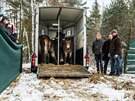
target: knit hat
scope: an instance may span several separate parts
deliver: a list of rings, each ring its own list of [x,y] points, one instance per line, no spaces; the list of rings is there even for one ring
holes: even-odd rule
[[[111,32],[111,34],[116,33],[118,33],[116,29],[113,29]]]
[[[9,18],[7,16],[3,16],[2,21],[3,23],[4,20],[8,20],[9,22]]]

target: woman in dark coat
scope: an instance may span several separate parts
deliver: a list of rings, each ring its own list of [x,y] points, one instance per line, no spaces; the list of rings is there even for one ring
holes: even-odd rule
[[[96,39],[93,43],[92,47],[92,51],[95,56],[96,63],[97,71],[99,74],[101,72],[103,75],[103,69],[104,71],[102,61],[102,50],[103,40],[101,38],[101,34],[98,33],[96,36]],[[100,66],[99,67],[99,65],[100,65]]]
[[[104,43],[102,47],[103,58],[104,64],[104,74],[106,74],[107,70],[108,63],[110,58],[109,53],[110,46],[112,38],[112,36],[113,35],[109,34],[108,38]]]

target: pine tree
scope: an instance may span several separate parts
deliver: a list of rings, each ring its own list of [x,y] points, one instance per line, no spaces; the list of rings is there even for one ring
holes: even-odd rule
[[[129,18],[132,23],[132,27],[131,25],[132,29],[132,34],[131,32],[132,36],[131,39],[135,39],[135,0],[131,0],[131,2],[129,2]]]
[[[101,27],[101,32],[103,33],[104,37],[107,37],[111,30],[113,29],[117,29],[120,35],[123,39],[126,39],[130,28],[128,27],[130,23],[129,20],[130,20],[130,16],[128,8],[128,2],[125,1],[127,0],[116,0],[114,1],[106,8],[105,9],[103,12]]]
[[[100,7],[97,1],[98,0],[95,0],[95,2],[93,6],[92,11],[91,10],[90,15],[87,19],[87,41],[88,39],[87,43],[89,48],[91,47],[92,43],[95,39],[96,35],[100,30],[100,16],[101,18],[99,7]]]

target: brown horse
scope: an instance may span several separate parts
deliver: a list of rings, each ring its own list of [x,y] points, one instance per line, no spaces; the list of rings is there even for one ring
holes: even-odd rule
[[[49,52],[48,54],[49,46],[50,38],[46,35],[43,35],[39,36],[39,42],[38,46],[39,54],[39,63],[47,63],[48,65],[49,61]]]
[[[68,63],[72,64],[72,60],[73,46],[73,37],[68,37],[67,39],[66,37],[64,42],[63,49],[65,58],[64,62],[67,63]]]
[[[56,40],[51,40],[50,38],[49,47],[49,54],[51,57],[50,62],[56,64],[57,64],[56,57],[57,48],[57,44]]]
[[[64,35],[61,31],[59,34],[59,62],[60,64],[64,64],[64,54],[63,47],[65,40],[65,33]],[[57,31],[56,38],[55,40],[57,45],[55,46],[58,46],[58,33]],[[58,47],[55,48],[57,48],[56,53],[57,55],[58,51]]]

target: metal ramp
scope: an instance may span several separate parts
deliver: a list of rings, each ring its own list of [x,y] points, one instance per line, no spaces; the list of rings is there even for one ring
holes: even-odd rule
[[[38,78],[51,77],[56,77],[71,78],[82,78],[89,77],[91,76],[90,72],[87,71],[83,66],[79,65],[68,65],[70,64],[60,65],[46,64],[41,64],[43,65],[39,65],[38,68],[37,75],[38,73]]]
[[[129,50],[128,51],[127,60],[126,73],[130,73],[135,74],[135,40],[130,40]]]

